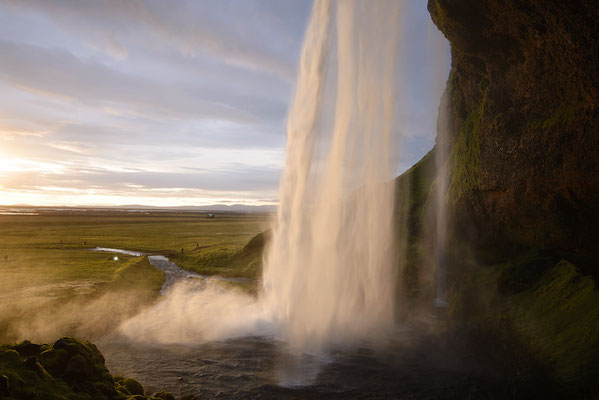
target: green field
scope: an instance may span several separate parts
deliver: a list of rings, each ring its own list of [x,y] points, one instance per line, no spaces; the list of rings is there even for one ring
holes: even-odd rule
[[[246,246],[254,236],[268,228],[269,216],[265,214],[216,214],[215,218],[209,220],[204,213],[177,212],[74,211],[46,211],[36,215],[0,215],[0,339],[13,340],[24,338],[46,340],[65,334],[74,334],[87,339],[106,331],[121,320],[151,303],[157,296],[164,277],[163,273],[150,265],[146,257],[136,257],[118,254],[118,260],[112,259],[116,254],[90,251],[93,247],[108,247],[165,255],[182,267],[203,273],[256,278],[260,270],[262,245],[261,236]],[[95,323],[87,326],[91,314]]]

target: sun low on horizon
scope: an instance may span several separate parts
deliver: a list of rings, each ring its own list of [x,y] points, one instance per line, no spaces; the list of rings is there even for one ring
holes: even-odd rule
[[[72,7],[63,2],[1,0],[0,5],[0,205],[63,206],[113,206],[134,204],[172,207],[240,204],[252,206],[273,206],[279,203],[279,178],[285,162],[286,118],[295,87],[301,47],[312,6],[312,1],[178,2],[176,8],[164,3],[88,2]],[[406,145],[397,167],[398,174],[420,158],[434,145],[434,121],[437,93],[427,93],[426,73],[413,77],[413,90],[423,97],[405,110]],[[424,7],[406,7],[415,21],[404,34],[425,37],[430,19]],[[416,70],[427,64],[427,52],[410,48],[410,68]]]

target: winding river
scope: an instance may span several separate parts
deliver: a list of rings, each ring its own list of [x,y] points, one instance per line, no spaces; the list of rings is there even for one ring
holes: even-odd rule
[[[143,256],[147,256],[151,265],[165,273],[165,280],[161,289],[161,294],[165,294],[174,284],[182,279],[197,278],[195,279],[213,280],[227,282],[252,283],[252,279],[242,278],[236,278],[204,275],[183,269],[172,262],[166,257],[162,255],[153,255],[136,251],[112,248],[96,247],[92,249],[92,251],[97,251],[123,254],[138,257]]]

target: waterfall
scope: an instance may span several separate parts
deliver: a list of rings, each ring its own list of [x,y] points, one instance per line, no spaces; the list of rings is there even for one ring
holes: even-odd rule
[[[375,338],[393,326],[395,279],[393,269],[393,228],[394,188],[391,183],[398,151],[391,130],[396,97],[395,88],[396,60],[400,45],[398,29],[403,2],[391,1],[363,2],[351,0],[335,2],[318,0],[314,4],[312,17],[306,33],[295,97],[288,117],[286,162],[280,189],[280,204],[271,242],[265,258],[262,300],[271,311],[285,341],[295,352],[318,352],[330,344],[345,344]]]
[[[435,150],[435,159],[436,177],[434,194],[435,220],[435,259],[436,285],[434,305],[438,307],[447,307],[448,303],[446,297],[447,286],[446,281],[448,255],[447,254],[447,235],[448,229],[447,206],[447,192],[449,184],[449,173],[448,169],[449,151],[447,132],[448,124],[447,96],[444,95],[441,100],[437,128],[437,138]]]
[[[449,142],[449,96],[444,90],[449,69],[449,59],[447,41],[430,20],[427,29],[429,57],[435,62],[431,79],[431,98],[439,98],[439,93],[444,93],[440,98],[436,130],[436,142],[434,150],[435,158],[435,178],[433,194],[434,198],[432,203],[433,213],[435,217],[434,240],[435,253],[434,258],[436,280],[434,304],[437,307],[447,307],[446,293],[447,287],[446,281],[447,269],[447,238],[448,228],[447,205],[447,192],[449,184]]]
[[[257,297],[219,286],[216,282],[179,282],[154,306],[123,323],[118,330],[127,337],[143,343],[193,344],[251,336],[270,337],[285,345],[291,358],[291,375],[297,375],[300,381],[311,381],[302,370],[318,371],[301,360],[304,355],[328,356],[332,347],[351,345],[377,345],[394,329],[397,303],[397,261],[403,254],[396,250],[395,181],[400,155],[402,130],[414,129],[407,122],[415,107],[408,107],[414,95],[406,78],[430,81],[427,69],[410,76],[408,42],[411,50],[423,35],[407,36],[405,14],[411,1],[315,0],[304,43],[295,95],[288,116],[286,162],[281,180],[279,208],[265,254],[261,287]],[[436,237],[437,259],[437,298],[443,301],[443,255],[445,239],[444,195],[448,180],[437,177],[437,201],[426,202],[437,210],[437,232],[430,232],[430,237]],[[440,80],[433,82],[431,96],[437,99],[447,73],[447,57],[438,60],[439,71],[432,71]],[[428,266],[418,265],[428,281],[433,279]],[[441,41],[442,49],[434,54],[447,55],[447,42]],[[439,171],[448,166],[439,155]],[[416,68],[424,68],[429,63],[417,62]],[[444,137],[440,132],[437,141]]]

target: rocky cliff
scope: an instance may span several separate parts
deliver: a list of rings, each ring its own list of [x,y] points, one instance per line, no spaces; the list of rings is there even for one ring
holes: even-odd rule
[[[433,20],[451,43],[452,67],[444,96],[448,107],[448,135],[437,140],[448,140],[450,180],[446,199],[451,222],[449,256],[445,265],[449,279],[449,316],[468,331],[483,332],[483,336],[498,335],[508,343],[516,343],[555,378],[556,398],[586,398],[597,392],[595,383],[599,377],[599,268],[597,263],[599,230],[599,22],[599,2],[584,0],[429,0],[428,7]],[[407,262],[411,282],[433,268],[423,262],[432,248],[426,246],[426,228],[420,228],[412,241],[422,247],[413,263]],[[429,199],[434,189],[434,178],[428,178]],[[407,175],[398,180],[399,187],[408,181]]]
[[[450,42],[452,51],[452,66],[447,88],[450,106],[451,179],[450,197],[455,213],[455,221],[469,232],[469,239],[550,248],[577,258],[579,265],[588,272],[596,272],[596,264],[591,256],[595,250],[599,231],[599,25],[599,6],[595,0],[529,0],[429,0],[428,7],[433,20]]]

